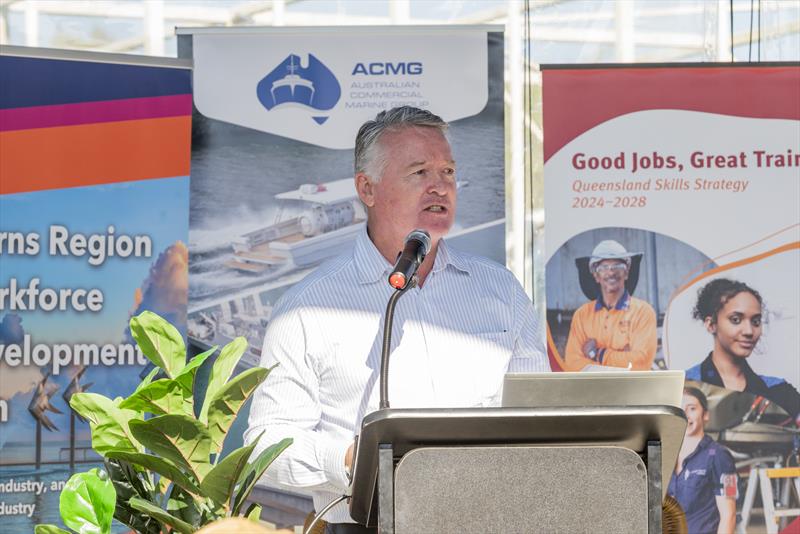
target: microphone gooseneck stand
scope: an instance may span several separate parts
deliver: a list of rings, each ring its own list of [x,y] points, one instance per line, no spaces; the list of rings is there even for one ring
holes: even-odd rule
[[[388,393],[388,380],[389,358],[391,347],[391,340],[393,320],[396,303],[403,294],[417,285],[418,278],[415,273],[405,287],[394,292],[388,301],[385,314],[383,340],[380,368],[380,396],[379,409],[385,409],[389,408]]]
[[[381,359],[380,374],[380,408],[383,409],[389,408],[388,395],[388,363],[391,344],[391,334],[396,303],[403,294],[417,285],[418,278],[415,272],[404,288],[395,290],[388,302],[385,314],[383,342]],[[349,490],[347,494],[343,495],[330,503],[318,513],[314,517],[311,523],[304,530],[304,534],[310,534],[313,528],[326,513],[337,504],[346,499],[350,499]],[[356,454],[358,442],[358,436],[356,436],[354,446],[354,458]],[[421,263],[424,255],[418,260],[417,264]]]

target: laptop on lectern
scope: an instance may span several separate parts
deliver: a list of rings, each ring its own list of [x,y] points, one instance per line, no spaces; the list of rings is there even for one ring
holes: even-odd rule
[[[679,370],[659,371],[624,371],[585,372],[519,373],[510,373],[505,375],[501,406],[506,407],[565,407],[642,406],[665,405],[681,408],[682,395],[684,384],[684,371]]]

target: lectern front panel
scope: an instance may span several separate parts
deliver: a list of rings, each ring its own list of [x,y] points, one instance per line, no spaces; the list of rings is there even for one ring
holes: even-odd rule
[[[663,480],[669,480],[686,426],[686,418],[680,409],[669,406],[638,406],[634,407],[508,408],[398,409],[380,410],[365,416],[359,437],[351,489],[350,514],[355,521],[372,527],[378,523],[378,450],[381,445],[390,445],[395,462],[419,448],[440,447],[576,447],[621,447],[639,454],[646,454],[649,440],[661,442],[663,462],[659,462]],[[662,493],[667,485],[662,484]]]
[[[398,464],[395,473],[395,534],[487,532],[539,532],[576,534],[606,532],[639,534],[648,532],[648,497],[646,467],[637,453],[621,447],[476,447],[418,448],[406,454]]]

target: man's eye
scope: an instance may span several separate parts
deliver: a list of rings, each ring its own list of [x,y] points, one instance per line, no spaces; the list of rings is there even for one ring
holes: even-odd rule
[[[417,175],[423,175],[426,173],[426,169],[419,169],[412,174]]]
[[[456,172],[454,168],[447,168],[443,171],[447,174],[450,175],[454,175],[455,173]]]

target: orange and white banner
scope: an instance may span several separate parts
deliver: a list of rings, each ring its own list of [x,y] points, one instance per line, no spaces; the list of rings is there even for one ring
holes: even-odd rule
[[[543,96],[548,352],[553,370],[596,371],[612,368],[685,370],[687,382],[683,403],[688,422],[680,462],[667,487],[686,513],[689,532],[724,531],[747,531],[755,503],[763,469],[793,461],[800,411],[800,150],[800,64],[741,65],[613,67],[543,67]],[[767,513],[766,524],[779,520]]]

